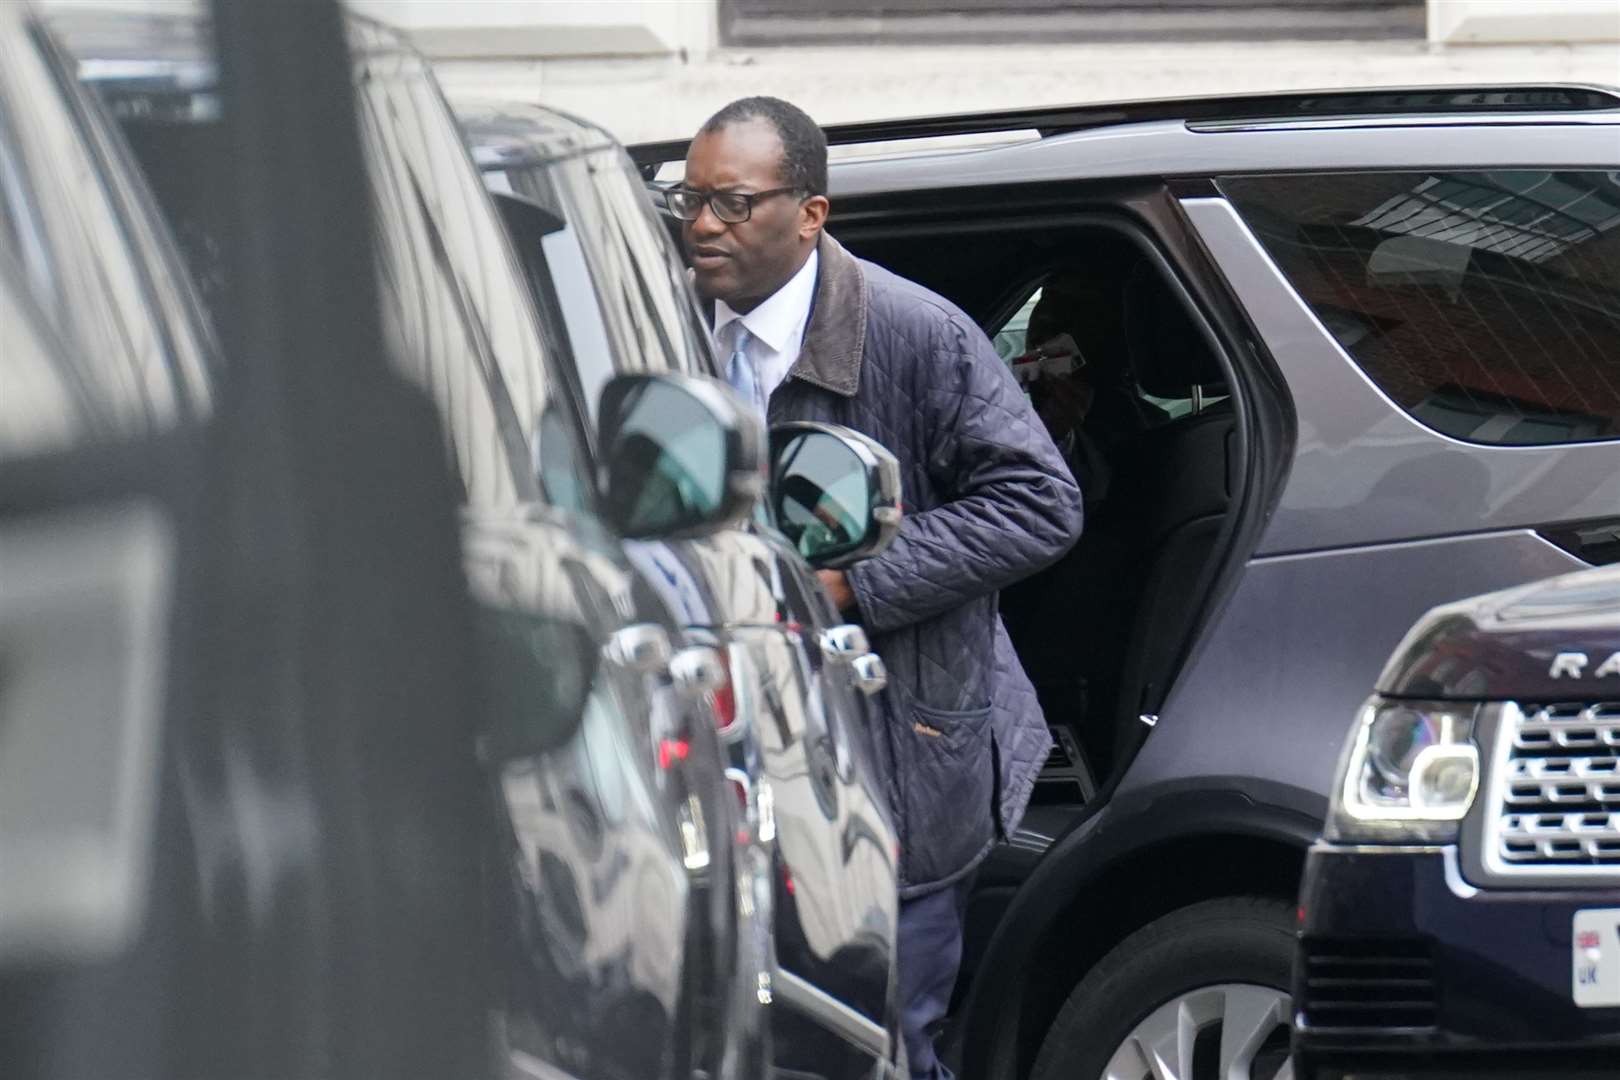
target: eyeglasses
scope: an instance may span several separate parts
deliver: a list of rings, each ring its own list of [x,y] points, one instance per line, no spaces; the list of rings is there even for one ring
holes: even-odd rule
[[[695,221],[700,217],[704,206],[708,205],[721,222],[733,225],[750,220],[753,207],[757,201],[779,195],[800,192],[798,187],[782,187],[753,193],[723,191],[707,193],[685,188],[668,189],[665,193],[666,204],[678,219],[685,221]]]

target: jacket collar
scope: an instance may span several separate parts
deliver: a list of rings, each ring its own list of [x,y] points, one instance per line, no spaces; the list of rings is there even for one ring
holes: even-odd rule
[[[798,358],[789,371],[788,375],[846,397],[854,397],[858,388],[866,335],[867,311],[867,284],[860,262],[824,230],[818,243],[819,272],[810,315]]]

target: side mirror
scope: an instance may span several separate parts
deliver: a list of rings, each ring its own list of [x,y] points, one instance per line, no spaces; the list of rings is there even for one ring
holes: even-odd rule
[[[746,515],[761,495],[763,434],[758,418],[723,384],[714,379],[674,374],[646,375],[618,375],[603,387],[599,406],[598,493],[603,515],[622,537],[641,539],[702,535],[736,523]]]
[[[772,428],[770,504],[773,523],[815,568],[841,568],[883,552],[897,531],[901,520],[899,466],[894,456],[880,444],[847,428],[811,422],[793,422]]]
[[[475,628],[478,634],[480,673],[480,729],[477,743],[480,759],[487,765],[548,753],[566,745],[576,734],[601,660],[601,646],[584,625],[562,619],[475,605]]]

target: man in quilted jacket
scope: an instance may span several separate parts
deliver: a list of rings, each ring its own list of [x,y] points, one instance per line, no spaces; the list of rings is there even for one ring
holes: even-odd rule
[[[729,382],[771,421],[816,420],[849,426],[884,443],[900,460],[905,515],[897,538],[883,554],[845,571],[822,571],[821,580],[838,607],[865,626],[891,674],[876,738],[901,839],[898,957],[903,1030],[913,1077],[949,1077],[933,1051],[933,1031],[944,1017],[961,956],[962,913],[971,874],[995,841],[1015,829],[1051,741],[1036,699],[998,617],[998,591],[1056,561],[1079,537],[1081,494],[1041,421],[980,328],[951,302],[852,254],[822,230],[828,216],[826,137],[804,112],[776,98],[747,98],[728,105],[707,122],[689,147],[683,182],[670,192],[700,294],[713,306],[713,324]]]

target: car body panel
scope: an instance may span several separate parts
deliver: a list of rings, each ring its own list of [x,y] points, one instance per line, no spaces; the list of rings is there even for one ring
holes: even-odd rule
[[[1234,593],[1214,619],[1161,710],[1155,727],[1120,785],[1120,794],[1182,776],[1247,775],[1326,795],[1348,717],[1354,714],[1390,653],[1418,612],[1457,597],[1580,568],[1583,563],[1529,531],[1514,531],[1251,559]]]
[[[831,195],[836,199],[895,192],[1104,180],[1135,177],[1207,177],[1238,173],[1432,168],[1532,168],[1548,166],[1612,168],[1620,114],[1598,114],[1577,123],[1560,114],[1523,114],[1504,121],[1458,115],[1438,132],[1434,124],[1392,118],[1375,127],[1320,120],[1272,130],[1192,130],[1185,121],[1167,120],[1107,127],[989,148],[835,163],[831,173]]]

